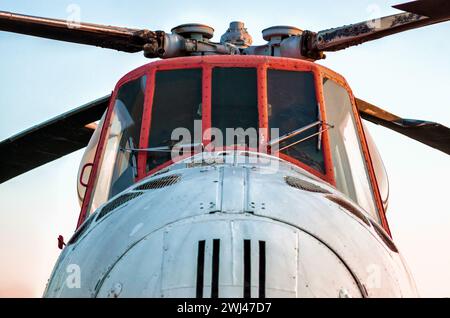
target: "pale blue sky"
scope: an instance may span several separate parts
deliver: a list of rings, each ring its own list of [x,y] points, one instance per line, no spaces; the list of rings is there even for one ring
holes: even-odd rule
[[[38,123],[110,92],[119,78],[132,69],[148,62],[140,53],[132,54],[0,32],[0,140]],[[46,1],[0,0],[0,10],[65,19],[68,15],[66,8],[73,3],[80,7],[82,21],[167,31],[179,24],[193,22],[209,24],[215,28],[215,41],[227,29],[229,21],[238,20],[244,21],[256,44],[263,42],[260,31],[266,27],[274,25],[293,25],[303,29],[317,30],[360,21],[379,16],[397,13],[389,6],[403,1],[360,0],[338,1],[208,1],[78,1],[52,0]],[[408,262],[421,293],[426,296],[450,296],[450,209],[448,203],[450,172],[450,157],[400,135],[370,124],[370,129],[383,157],[390,177],[391,197],[388,215],[394,238]],[[56,237],[62,233],[68,240],[74,229],[79,210],[76,194],[76,175],[82,152],[80,151],[0,185],[0,296],[11,295],[40,296],[59,252],[56,246]],[[450,34],[450,23],[411,31],[336,53],[329,53],[327,59],[320,62],[345,76],[356,95],[404,117],[438,121],[450,127],[450,44],[447,40]]]

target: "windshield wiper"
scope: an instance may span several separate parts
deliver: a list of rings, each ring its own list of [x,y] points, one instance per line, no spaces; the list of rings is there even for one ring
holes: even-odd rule
[[[130,153],[130,158],[131,160],[129,162],[131,166],[133,173],[133,174],[135,178],[138,176],[137,167],[137,161],[135,153],[131,152]],[[133,138],[131,137],[129,137],[128,142],[131,148],[134,148]],[[122,148],[119,149],[122,150]]]
[[[320,125],[319,130],[319,131],[299,140],[292,143],[277,150],[281,151],[291,147],[318,135],[321,137],[322,133],[325,131],[331,129],[329,128],[334,128],[334,126],[320,120],[304,126],[300,128],[286,134],[278,138],[269,141],[268,146],[272,147],[300,134],[306,131],[319,125]],[[322,129],[322,124],[324,124],[328,127],[326,129]]]
[[[169,146],[163,146],[147,148],[120,148],[121,151],[134,153],[137,152],[170,152],[178,150],[191,149],[195,150],[195,149],[199,148],[203,151],[204,151],[204,147],[203,143],[196,143],[194,144],[189,144]]]

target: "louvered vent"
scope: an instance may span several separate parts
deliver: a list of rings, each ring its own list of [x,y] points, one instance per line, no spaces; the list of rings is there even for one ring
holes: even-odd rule
[[[290,176],[286,176],[285,178],[285,182],[290,186],[298,189],[311,192],[322,193],[326,193],[326,194],[330,193],[330,192],[320,187],[301,179],[294,177]]]
[[[129,192],[131,193],[126,193],[121,195],[103,207],[99,213],[96,219],[97,221],[103,217],[110,212],[121,206],[127,202],[143,194],[143,192]]]
[[[220,271],[223,271],[223,261],[220,267],[221,249],[221,239],[213,239],[212,244],[212,252],[206,252],[206,240],[198,241],[197,267],[196,296],[198,298],[208,297],[205,292],[205,286],[210,286],[209,290],[211,299],[220,297],[219,293],[220,279]],[[258,241],[259,251],[252,251],[250,239],[244,239],[243,244],[243,261],[242,265],[243,270],[241,272],[243,276],[243,297],[248,298],[255,297],[256,290],[251,287],[258,286],[258,298],[265,298],[266,290],[266,241]],[[257,275],[252,274],[252,268],[256,262],[260,266],[257,269]],[[205,270],[208,266],[211,270],[208,275],[205,275]]]
[[[82,234],[86,232],[87,228],[88,229],[94,218],[92,216],[85,221],[84,222],[74,234],[67,244],[68,245],[74,244],[74,243],[78,241]]]
[[[180,175],[169,175],[171,176],[167,176],[156,179],[145,183],[135,188],[135,190],[146,190],[163,188],[169,186],[170,186],[180,181],[181,177]]]

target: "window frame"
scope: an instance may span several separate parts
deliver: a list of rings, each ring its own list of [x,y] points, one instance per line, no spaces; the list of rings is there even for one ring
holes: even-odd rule
[[[179,58],[168,61],[161,60],[144,65],[125,75],[116,85],[111,97],[105,118],[105,123],[100,134],[98,146],[95,153],[93,164],[77,224],[77,228],[83,223],[87,216],[87,210],[90,204],[93,190],[93,186],[98,174],[99,164],[101,162],[109,125],[118,89],[125,83],[146,75],[147,78],[139,147],[143,149],[147,146],[150,128],[155,75],[158,70],[171,70],[191,68],[202,68],[202,141],[205,147],[211,142],[211,137],[208,133],[211,123],[211,103],[212,67],[218,67],[242,68],[253,67],[257,69],[257,83],[258,117],[260,131],[259,140],[259,152],[266,152],[265,148],[269,140],[268,131],[267,86],[267,69],[294,71],[308,71],[314,74],[316,93],[316,98],[319,104],[321,118],[326,123],[326,116],[324,104],[322,80],[325,76],[343,86],[349,94],[351,101],[358,134],[360,139],[372,189],[374,194],[382,225],[386,232],[390,235],[390,232],[378,187],[364,132],[359,114],[357,110],[354,96],[346,81],[338,74],[322,66],[310,62],[291,59],[250,56],[214,56],[210,57],[199,57]],[[329,135],[323,123],[322,148],[324,152],[325,168],[325,174],[320,173],[305,164],[280,153],[280,158],[300,167],[326,182],[335,187],[335,181],[329,141]],[[135,183],[173,163],[170,161],[146,173],[146,155],[143,151],[137,155],[138,174]]]
[[[111,97],[105,120],[108,124],[103,127],[94,159],[94,165],[91,172],[77,225],[77,229],[86,218],[91,199],[94,183],[98,173],[99,163],[101,161],[107,135],[106,129],[109,125],[114,104],[119,88],[125,83],[144,75],[147,76],[146,88],[139,146],[141,148],[147,148],[151,122],[151,116],[155,85],[154,87],[156,71],[198,68],[202,69],[202,142],[206,148],[211,142],[210,129],[211,125],[212,79],[212,68],[217,67],[242,68],[255,68],[257,72],[257,92],[259,135],[259,151],[267,153],[268,132],[267,87],[267,69],[272,69],[294,71],[305,71],[313,73],[315,82],[316,98],[319,103],[321,117],[326,122],[321,94],[321,87],[320,83],[321,77],[319,66],[309,62],[287,59],[271,59],[259,57],[221,57],[217,56],[210,59],[196,58],[181,58],[170,61],[160,61],[147,64],[140,67],[124,76],[116,85]],[[325,175],[305,164],[284,154],[280,154],[280,158],[300,167],[333,186],[335,185],[328,134],[325,124],[322,124],[322,148],[324,152],[325,168]],[[145,152],[139,152],[137,156],[138,176],[135,180],[136,182],[165,168],[174,162],[171,160],[147,172],[146,163],[147,157]],[[241,150],[253,150],[247,148]]]
[[[205,129],[203,118],[205,117],[204,110],[205,109],[204,104],[205,96],[204,92],[205,88],[205,84],[204,67],[202,66],[182,65],[184,66],[169,67],[171,66],[151,68],[149,73],[152,85],[147,92],[149,99],[148,103],[144,105],[144,110],[139,148],[149,148],[149,135],[151,130],[153,106],[156,84],[156,73],[160,71],[168,71],[192,69],[198,69],[202,71],[201,84],[202,94],[202,134]],[[148,156],[146,152],[138,152],[138,176],[137,181],[158,171],[165,168],[173,163],[191,156],[191,154],[182,155],[176,158],[176,160],[170,160],[147,171],[147,162]],[[202,142],[204,145],[204,139],[202,136]]]
[[[261,61],[246,61],[245,63],[239,61],[228,63],[218,63],[202,61],[197,63],[175,64],[167,64],[157,65],[149,69],[148,77],[155,83],[156,72],[166,70],[189,69],[202,69],[202,142],[205,148],[211,143],[211,137],[210,130],[212,123],[212,71],[214,67],[227,68],[255,68],[257,72],[256,76],[257,82],[258,123],[260,127],[267,128],[267,104],[266,95],[263,88],[266,84],[262,85],[262,79],[265,80],[266,76],[261,74],[266,71],[262,66]],[[147,94],[149,102],[144,105],[144,111],[141,135],[140,148],[148,148],[148,135],[150,131],[152,106],[154,94],[155,85],[151,85]],[[147,172],[145,162],[146,158],[146,154],[142,152],[138,154],[138,181],[157,172],[178,161],[190,156],[189,155],[177,157],[176,160],[170,160],[156,167]],[[259,134],[259,147],[265,146],[266,138],[261,138],[264,134]],[[224,147],[219,150],[234,149],[237,147]],[[258,150],[242,147],[236,149],[248,150]]]
[[[212,123],[213,117],[213,112],[212,108],[213,98],[212,100],[213,92],[213,73],[215,68],[228,69],[234,69],[238,68],[247,69],[254,69],[256,74],[255,73],[256,85],[256,97],[257,109],[258,115],[257,113],[257,118],[258,142],[260,137],[259,135],[260,121],[260,115],[261,109],[260,105],[258,84],[259,80],[258,75],[259,75],[257,67],[251,66],[247,66],[237,65],[233,66],[229,65],[224,66],[220,65],[214,65],[211,67],[210,88],[210,93],[209,91],[210,98],[210,102],[208,110],[209,118],[209,122],[207,128],[213,127]],[[258,151],[262,143],[258,143],[258,148],[256,149],[251,147],[239,145],[231,145],[229,146],[225,145],[222,147],[215,147],[214,150],[225,150],[229,149],[234,150],[239,150]],[[208,136],[208,141],[207,139],[208,145],[211,141],[211,136]],[[226,143],[225,139],[223,143]],[[213,128],[218,128],[217,126]]]
[[[149,93],[148,88],[151,82],[145,67],[141,67],[124,76],[116,85],[111,95],[104,122],[100,135],[98,145],[94,157],[92,169],[89,178],[86,190],[78,220],[76,229],[78,229],[88,217],[88,212],[93,196],[95,183],[98,177],[99,167],[104,155],[104,149],[106,146],[106,141],[110,126],[112,113],[113,113],[116,99],[119,91],[122,86],[127,83],[137,79],[143,76],[147,76],[146,81],[146,89],[143,108],[145,113],[145,109],[149,101]],[[140,164],[138,155],[137,159],[138,173],[138,177],[135,177],[135,182],[139,180],[139,168]],[[141,129],[141,138],[142,140],[142,135],[144,123],[144,116],[142,116]]]
[[[265,127],[270,131],[268,115],[268,105],[267,82],[267,75],[269,70],[295,71],[302,72],[309,72],[313,74],[314,83],[317,105],[320,117],[323,122],[321,127],[322,131],[322,142],[321,147],[323,154],[325,174],[296,159],[283,153],[277,152],[274,154],[280,158],[296,165],[300,167],[330,184],[334,187],[336,186],[331,155],[331,151],[329,141],[329,137],[328,128],[326,124],[326,118],[324,104],[322,101],[323,99],[321,95],[322,91],[321,74],[317,69],[308,65],[296,66],[294,70],[292,66],[283,64],[264,67],[265,95],[265,108],[266,112],[265,119]]]
[[[381,225],[390,237],[392,237],[388,222],[386,216],[386,214],[376,178],[372,161],[366,137],[359,112],[357,108],[355,97],[350,87],[345,79],[338,74],[324,67],[321,67],[320,78],[321,84],[324,78],[331,80],[345,89],[349,96],[351,103],[353,116],[356,126],[356,132],[360,142],[364,161],[364,165],[367,171],[371,188],[373,195],[377,212]],[[326,110],[323,89],[323,85],[320,85],[320,95],[321,97],[320,102],[324,110]],[[325,115],[324,119],[326,121],[326,113]]]
[[[166,71],[188,69],[202,69],[202,81],[201,85],[202,89],[202,142],[205,146],[205,136],[203,136],[203,132],[208,127],[205,127],[205,117],[210,117],[210,111],[207,116],[206,113],[205,101],[208,99],[205,93],[209,88],[206,84],[210,79],[210,75],[205,74],[205,66],[201,63],[191,63],[193,64],[171,65],[158,65],[149,69],[148,75],[153,85],[149,86],[147,94],[149,100],[145,103],[141,133],[140,143],[139,148],[148,148],[149,144],[149,135],[151,128],[152,119],[153,101],[155,92],[156,74],[159,71]],[[148,171],[146,167],[147,156],[147,152],[138,152],[138,176],[137,181],[138,181],[161,170],[177,161],[178,161],[190,156],[190,154],[183,155],[176,158],[176,160],[170,160]]]
[[[267,85],[267,70],[271,69],[293,71],[310,72],[313,74],[317,100],[321,118],[325,121],[322,125],[323,132],[322,135],[322,149],[324,156],[325,173],[322,173],[302,162],[282,153],[274,153],[280,158],[296,165],[333,186],[335,186],[335,180],[333,170],[329,140],[323,105],[321,102],[321,74],[318,66],[310,63],[304,63],[294,60],[287,64],[286,61],[253,59],[244,61],[238,60],[227,61],[226,63],[201,61],[196,63],[176,64],[161,64],[150,68],[148,76],[152,83],[155,83],[156,72],[163,70],[189,69],[198,68],[202,68],[202,143],[206,148],[211,142],[210,128],[212,124],[211,110],[212,104],[212,71],[214,67],[227,68],[255,68],[257,72],[257,95],[258,111],[259,133],[259,149],[253,149],[234,147],[223,147],[222,150],[232,149],[253,150],[267,153],[267,143],[269,140],[268,108]],[[141,136],[141,142],[140,147],[144,148],[148,148],[148,135],[150,131],[151,115],[155,86],[149,86],[148,96],[149,102],[144,105],[144,111]],[[175,162],[171,160],[147,172],[145,167],[146,153],[138,153],[138,181],[143,178],[156,173]],[[181,160],[186,157],[180,156],[176,161]]]

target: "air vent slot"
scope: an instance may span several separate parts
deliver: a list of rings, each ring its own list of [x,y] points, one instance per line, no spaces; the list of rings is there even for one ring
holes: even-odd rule
[[[121,195],[104,206],[99,213],[96,219],[96,221],[100,220],[102,218],[107,214],[112,211],[133,199],[143,194],[143,192],[130,192]]]
[[[67,244],[68,245],[74,244],[74,243],[78,241],[82,234],[86,232],[92,222],[92,220],[95,218],[91,217],[84,222],[74,234]]]
[[[244,276],[243,297],[246,298],[250,298],[251,296],[251,241],[249,240],[244,240]]]
[[[180,181],[181,177],[180,175],[172,175],[168,176],[165,176],[145,183],[135,188],[135,190],[145,190],[158,189],[173,185],[174,184]]]
[[[220,258],[220,239],[213,239],[211,271],[211,284],[210,282],[211,290],[211,298],[219,298],[219,280]],[[198,242],[197,268],[196,296],[198,298],[203,298],[204,283],[205,257],[205,247],[206,241],[204,240]]]
[[[196,298],[203,298],[204,275],[205,250],[205,240],[203,240],[198,242],[198,246],[197,267],[197,275],[196,294]]]
[[[266,272],[266,242],[264,241],[259,241],[259,298],[265,298]]]
[[[266,294],[266,270],[267,266],[266,261],[266,241],[253,242],[249,239],[244,239],[242,253],[243,297],[248,298],[256,297],[265,298]],[[198,241],[198,247],[196,267],[196,298],[203,298],[204,294],[205,286],[210,286],[211,293],[210,298],[216,298],[220,297],[220,277],[221,239],[214,239],[211,241],[202,240]],[[258,289],[253,291],[257,291],[258,295],[252,295],[252,276],[257,280],[253,282],[253,286],[257,285]],[[209,267],[211,268],[209,275],[205,275],[205,269]],[[252,275],[254,269],[259,277]],[[252,244],[256,249],[252,250]]]
[[[243,282],[244,280],[243,289],[243,298],[251,298],[251,285],[252,287],[251,279],[252,273],[251,269],[252,265],[252,261],[251,240],[246,239],[244,242],[243,249],[244,253],[243,258],[244,273]],[[258,241],[259,253],[259,269],[258,288],[259,298],[265,298],[266,280],[266,241]]]
[[[330,193],[330,192],[318,186],[301,179],[295,177],[289,176],[285,176],[285,182],[290,186],[301,190],[318,193],[326,193],[326,194]]]
[[[326,198],[333,202],[337,204],[352,214],[362,221],[367,225],[370,227],[370,224],[366,216],[356,207],[351,203],[348,201],[338,197],[331,195],[327,195]]]
[[[211,291],[211,298],[218,298],[219,296],[219,271],[220,265],[219,267],[220,261],[220,239],[214,239],[213,241],[213,245],[212,266],[212,270]]]

